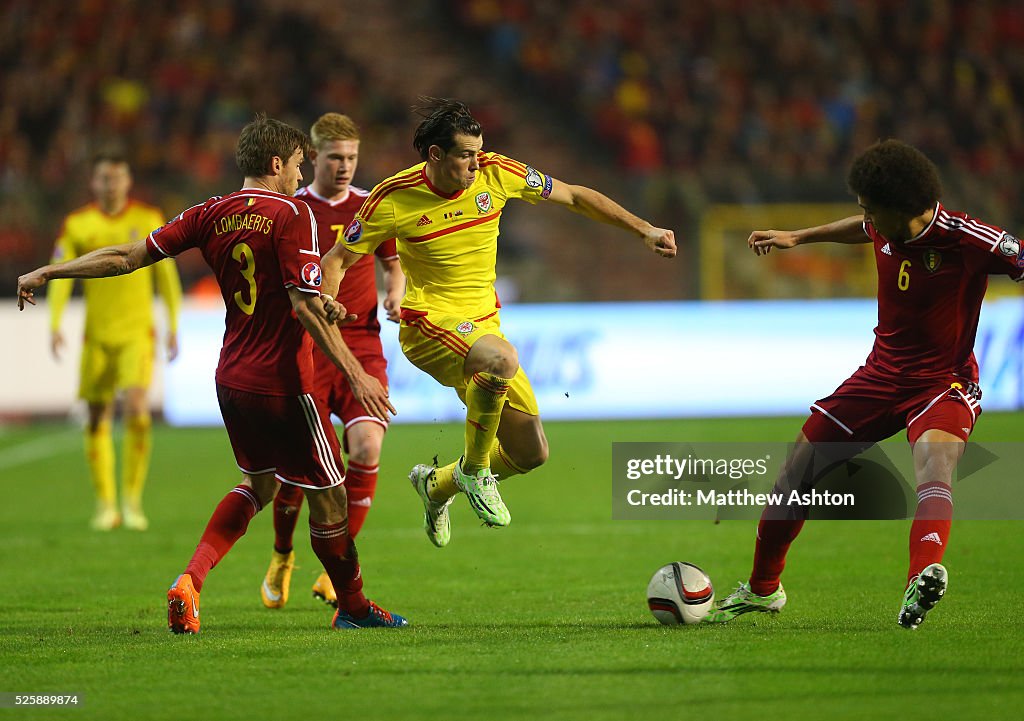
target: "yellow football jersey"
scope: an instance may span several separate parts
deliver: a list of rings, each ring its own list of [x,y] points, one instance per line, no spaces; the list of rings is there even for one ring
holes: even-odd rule
[[[532,203],[549,195],[552,185],[552,178],[524,164],[499,154],[481,152],[478,157],[480,169],[472,187],[450,195],[442,193],[429,182],[423,162],[377,184],[345,232],[346,247],[356,253],[368,254],[386,240],[396,237],[399,259],[408,280],[403,308],[422,311],[437,311],[473,319],[492,313],[498,305],[494,287],[497,244],[501,211],[509,199],[520,198]]]
[[[153,331],[153,311],[154,277],[168,310],[170,332],[176,332],[177,316],[181,298],[180,280],[172,260],[167,259],[124,276],[83,280],[83,290],[86,307],[85,336],[87,342],[122,343]],[[134,242],[146,238],[150,232],[164,224],[163,214],[156,208],[136,201],[130,201],[118,215],[106,215],[94,202],[68,215],[55,246],[52,262],[61,263],[103,247]],[[72,278],[51,281],[47,296],[51,319],[51,330],[58,330],[63,308],[71,293],[73,282]]]

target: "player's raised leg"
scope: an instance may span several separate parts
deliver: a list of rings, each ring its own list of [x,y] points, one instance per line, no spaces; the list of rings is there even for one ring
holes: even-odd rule
[[[461,462],[454,467],[454,483],[467,497],[476,515],[490,527],[507,526],[512,518],[497,489],[497,482],[489,466],[491,448],[497,436],[499,424],[511,382],[519,368],[517,351],[509,342],[495,335],[483,335],[473,344],[465,359],[464,372],[467,382],[466,396],[467,414],[465,429],[465,450]]]

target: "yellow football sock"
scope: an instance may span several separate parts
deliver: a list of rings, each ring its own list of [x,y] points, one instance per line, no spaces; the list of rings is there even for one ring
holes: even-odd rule
[[[138,509],[141,505],[142,492],[147,477],[151,448],[151,420],[148,414],[126,419],[123,443],[122,494],[124,503]]]
[[[116,494],[114,470],[114,452],[111,426],[109,422],[104,421],[99,423],[93,432],[86,428],[85,437],[85,452],[97,499],[111,507],[116,506]]]
[[[454,473],[458,460],[443,467],[437,468],[427,482],[427,490],[429,497],[433,500],[438,502],[446,500],[456,495],[460,491],[455,483]]]
[[[474,374],[469,383],[466,392],[467,415],[465,431],[465,451],[462,471],[471,475],[488,466],[491,448],[495,440],[501,414],[507,395],[511,380],[483,372]]]
[[[500,440],[495,439],[490,452],[490,471],[500,480],[504,480],[512,476],[527,473],[528,471],[515,465],[501,444]]]

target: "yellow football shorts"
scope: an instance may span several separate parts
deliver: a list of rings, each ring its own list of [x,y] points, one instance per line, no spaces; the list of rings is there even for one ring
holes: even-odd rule
[[[151,384],[155,353],[153,333],[145,333],[130,341],[115,344],[95,342],[87,340],[83,346],[80,364],[79,397],[91,403],[103,403],[112,401],[117,390],[135,387],[146,388]]]
[[[470,320],[463,316],[437,315],[403,309],[399,337],[402,352],[412,364],[430,375],[442,385],[454,388],[464,403],[467,384],[463,369],[465,357],[476,340],[485,335],[495,335],[505,340],[500,328],[500,317],[497,312],[479,320]],[[539,409],[532,387],[524,370],[520,367],[510,385],[507,401],[512,407],[529,415],[539,416]]]

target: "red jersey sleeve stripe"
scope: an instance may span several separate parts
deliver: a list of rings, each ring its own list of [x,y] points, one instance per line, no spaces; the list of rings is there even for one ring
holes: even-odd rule
[[[432,233],[420,236],[406,237],[405,241],[411,243],[421,242],[442,236],[487,222],[498,219],[502,212],[498,211],[493,214],[462,223],[448,228],[442,229]]]

